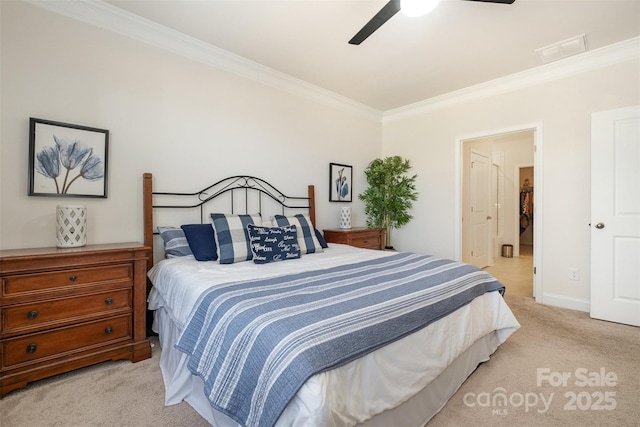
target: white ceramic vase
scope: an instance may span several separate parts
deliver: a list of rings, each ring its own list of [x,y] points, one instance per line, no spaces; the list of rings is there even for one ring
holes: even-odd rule
[[[341,207],[339,213],[339,228],[342,229],[350,229],[351,227],[351,208],[349,207]]]
[[[56,211],[56,227],[57,247],[63,248],[68,247],[78,247],[86,245],[87,217],[86,207],[81,205],[58,205]]]

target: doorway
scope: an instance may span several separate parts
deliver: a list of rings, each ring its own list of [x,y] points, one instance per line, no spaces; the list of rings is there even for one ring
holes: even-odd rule
[[[489,200],[487,234],[489,255],[487,266],[480,266],[503,282],[511,294],[534,297],[538,302],[542,302],[542,290],[540,280],[541,221],[533,211],[539,209],[539,191],[534,192],[534,182],[541,182],[541,140],[541,125],[502,131],[459,139],[460,156],[459,215],[460,244],[459,249],[460,259],[464,262],[474,264],[472,251],[473,241],[477,239],[477,228],[473,228],[472,200],[483,200],[472,192],[478,191],[478,185],[473,185],[471,172],[472,152],[480,151],[491,159],[489,186],[486,193]],[[508,258],[504,256],[503,245],[511,245],[510,250],[505,252]],[[521,201],[527,202],[524,213]],[[527,178],[528,187],[524,185]],[[521,200],[523,194],[528,196]]]
[[[533,286],[533,278],[534,232],[533,227],[534,219],[533,215],[534,181],[534,165],[515,165],[514,170],[514,177],[517,184],[513,199],[515,203],[512,207],[507,206],[504,216],[514,215],[514,220],[510,221],[515,225],[513,245],[513,257],[506,257],[501,254],[495,258],[495,263],[484,269],[506,285],[508,294],[526,297],[534,297]],[[505,152],[506,158],[513,157],[513,153]],[[513,142],[518,145],[518,140]],[[507,184],[507,187],[514,187]]]

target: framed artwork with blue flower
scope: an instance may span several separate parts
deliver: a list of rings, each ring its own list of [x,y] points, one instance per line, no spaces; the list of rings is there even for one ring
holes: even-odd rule
[[[334,163],[330,163],[330,183],[329,202],[351,202],[353,189],[352,186],[352,166]]]
[[[29,139],[29,196],[84,197],[107,198],[107,171],[109,130],[34,118],[30,118]]]

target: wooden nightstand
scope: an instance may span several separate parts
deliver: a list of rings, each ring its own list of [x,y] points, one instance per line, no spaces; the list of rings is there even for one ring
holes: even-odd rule
[[[146,335],[146,271],[152,250],[139,243],[89,245],[78,248],[44,248],[0,250],[0,398],[10,391],[26,386],[29,382],[108,360],[128,359],[135,362],[151,357],[151,347]]]
[[[357,247],[369,249],[384,250],[384,229],[380,228],[375,228],[355,227],[357,228],[345,229],[327,229],[323,230],[325,240],[329,243],[336,243],[345,244]]]

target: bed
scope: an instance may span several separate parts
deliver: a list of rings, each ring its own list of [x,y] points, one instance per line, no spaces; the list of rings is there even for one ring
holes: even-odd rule
[[[187,402],[214,426],[354,426],[425,425],[447,402],[469,375],[520,327],[503,298],[504,287],[490,275],[467,264],[419,254],[377,251],[323,242],[315,226],[315,198],[313,185],[303,197],[288,197],[264,181],[254,177],[238,176],[225,179],[194,193],[154,192],[151,173],[143,176],[145,244],[158,247],[158,260],[150,269],[149,309],[154,311],[153,329],[158,333],[162,350],[160,364],[165,386],[165,405]],[[195,210],[198,221],[191,225],[178,217],[158,220],[160,210]],[[215,253],[202,254],[203,243],[194,237],[190,228],[204,230],[217,246]],[[227,214],[209,206],[212,201],[225,198],[231,204]],[[275,204],[277,212],[270,216],[265,202]],[[185,236],[171,239],[168,234],[184,232]],[[196,202],[175,202],[187,196]],[[156,201],[162,197],[170,198],[168,204]]]

